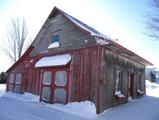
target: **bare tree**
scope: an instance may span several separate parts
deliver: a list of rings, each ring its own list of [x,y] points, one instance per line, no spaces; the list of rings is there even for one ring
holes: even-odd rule
[[[151,0],[152,10],[150,14],[149,14],[147,18],[148,18],[147,21],[147,27],[146,25],[148,32],[146,32],[149,36],[157,40],[159,40],[159,0]]]
[[[8,39],[7,37],[6,43],[3,49],[3,50],[13,63],[17,61],[20,57],[22,55],[23,47],[24,49],[24,44],[26,40],[27,34],[28,34],[25,21],[23,17],[23,19],[17,18],[11,20],[11,25],[10,23],[8,31],[7,35],[8,33]]]

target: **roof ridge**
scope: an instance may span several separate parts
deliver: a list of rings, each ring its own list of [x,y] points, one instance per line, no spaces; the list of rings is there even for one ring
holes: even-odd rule
[[[76,25],[86,31],[90,33],[91,36],[95,36],[103,38],[109,40],[113,40],[113,39],[105,35],[97,30],[91,26],[90,26],[84,22],[83,22],[80,20],[67,13],[60,9],[56,7],[55,6],[55,10],[57,10],[62,14],[68,19]]]

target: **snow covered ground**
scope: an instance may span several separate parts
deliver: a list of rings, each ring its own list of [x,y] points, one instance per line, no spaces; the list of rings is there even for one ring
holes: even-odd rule
[[[0,84],[0,97],[5,94],[6,86],[5,84]]]
[[[159,108],[158,110],[159,102],[159,83],[151,83],[148,81],[146,81],[147,95],[139,99],[133,100],[129,103],[112,108],[105,111],[99,115],[98,116],[95,112],[95,108],[94,104],[88,101],[77,103],[79,102],[70,103],[66,105],[55,104],[53,105],[47,104],[42,102],[38,102],[39,98],[38,96],[27,93],[23,95],[8,93],[4,94],[5,92],[5,85],[0,85],[0,120],[159,120]]]

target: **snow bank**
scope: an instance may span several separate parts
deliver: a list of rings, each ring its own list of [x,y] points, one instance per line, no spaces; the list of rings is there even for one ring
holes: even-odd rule
[[[10,92],[8,92],[2,96],[4,97],[8,97],[14,99],[20,100],[21,101],[34,102],[39,102],[39,96],[31,94],[31,93],[18,94]]]
[[[95,103],[93,103],[89,101],[84,101],[82,102],[72,102],[65,105],[61,104],[52,104],[54,105],[47,104],[47,106],[48,106],[55,109],[63,111],[69,113],[82,117],[91,119],[89,118],[95,118],[97,116],[96,112],[96,108],[94,104]]]
[[[149,96],[158,97],[159,99],[159,84],[156,82],[153,83],[148,80],[146,80],[146,94]]]
[[[55,48],[59,47],[59,45],[60,47],[59,42],[55,42],[53,43],[48,46],[48,49]]]
[[[0,97],[5,94],[6,90],[6,84],[0,84]]]
[[[0,105],[2,109],[0,109],[0,119],[3,120],[51,120],[49,119],[56,120],[87,120],[85,119],[94,120],[159,120],[159,114],[158,116],[159,110],[158,108],[159,104],[159,97],[158,93],[159,89],[159,84],[157,83],[152,83],[148,81],[146,81],[146,85],[147,95],[145,95],[145,96],[122,105],[111,108],[98,115],[96,115],[96,110],[95,106],[92,102],[88,101],[80,102],[75,102],[69,103],[65,105],[59,104],[53,104],[41,103],[37,104],[33,102],[39,101],[39,96],[34,95],[29,93],[26,93],[22,95],[9,92],[5,94],[1,99],[0,97]],[[0,91],[4,91],[5,89],[2,90],[2,87],[0,87]],[[6,97],[10,98],[12,99],[6,99]]]

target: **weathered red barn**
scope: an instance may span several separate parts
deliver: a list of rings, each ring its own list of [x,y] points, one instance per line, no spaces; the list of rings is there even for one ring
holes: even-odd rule
[[[16,93],[20,93],[29,92],[40,96],[40,101],[44,101],[50,103],[66,103],[76,101],[80,101],[89,100],[95,103],[97,110],[97,114],[108,108],[121,104],[128,102],[128,97],[137,98],[145,94],[145,86],[144,71],[146,65],[153,65],[141,57],[120,45],[108,37],[104,35],[80,21],[55,7],[48,17],[32,44],[19,60],[7,70],[8,77],[7,84],[7,91],[11,91]]]

